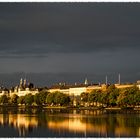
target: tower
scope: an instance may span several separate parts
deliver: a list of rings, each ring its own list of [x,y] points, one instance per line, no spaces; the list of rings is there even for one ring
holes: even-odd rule
[[[87,85],[88,85],[88,81],[86,77],[85,80],[84,84]]]
[[[23,79],[21,77],[20,82],[20,88],[23,84]]]
[[[24,81],[23,86],[26,87],[26,79],[24,79]]]

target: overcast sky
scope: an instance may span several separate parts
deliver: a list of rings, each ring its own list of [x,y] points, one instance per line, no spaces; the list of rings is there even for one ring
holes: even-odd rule
[[[140,79],[140,67],[139,63],[140,57],[140,3],[0,3],[0,84],[8,85],[8,84],[12,85],[18,82],[21,77],[26,77],[37,85],[47,85],[58,82],[84,82],[86,76],[90,82],[96,83],[101,82],[101,83],[105,82],[105,76],[108,75],[108,82],[117,82],[119,72],[121,75],[121,82],[134,82]]]

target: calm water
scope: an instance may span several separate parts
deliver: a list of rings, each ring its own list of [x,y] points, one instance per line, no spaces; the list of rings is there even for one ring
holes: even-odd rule
[[[14,108],[10,109],[6,108],[0,108],[0,137],[52,137],[50,138],[59,137],[84,137],[82,138],[89,137],[140,137],[140,112],[136,111],[118,111],[92,110],[67,110],[61,109],[63,110],[57,109],[58,110],[50,109],[18,109]]]

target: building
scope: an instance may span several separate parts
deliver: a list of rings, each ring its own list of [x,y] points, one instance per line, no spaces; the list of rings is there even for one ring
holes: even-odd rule
[[[20,84],[15,87],[14,86],[11,90],[10,88],[10,93],[9,94],[11,97],[14,93],[15,94],[19,96],[24,96],[28,94],[36,95],[34,94],[38,93],[38,89],[34,87],[35,86],[31,83],[27,83],[26,79],[25,78],[23,82],[23,80],[21,77]]]
[[[50,87],[48,91],[51,93],[56,92],[61,92],[70,96],[80,96],[80,94],[84,92],[88,92],[88,93],[95,89],[97,90],[102,88],[101,87],[101,86],[97,84],[95,85],[93,85],[89,84],[87,78],[86,78],[84,82],[84,84],[78,84],[76,83],[75,85],[71,85],[61,84],[63,83],[56,85],[55,85],[51,87]]]
[[[135,86],[132,84],[115,84],[115,87],[119,89],[123,88],[127,88]]]
[[[0,87],[0,96],[4,95],[9,96],[9,90],[3,87]]]
[[[93,90],[100,90],[104,91],[106,90],[108,85],[104,84],[89,84],[87,79],[86,77],[84,84],[79,84],[71,85],[61,84],[63,83],[53,86],[48,90],[50,93],[58,91],[59,92],[61,92],[70,96],[80,96],[81,93],[85,92],[89,93]],[[125,88],[129,88],[135,86],[132,84],[115,84],[115,87],[119,89]],[[140,81],[139,84],[136,85],[139,87],[140,90]]]

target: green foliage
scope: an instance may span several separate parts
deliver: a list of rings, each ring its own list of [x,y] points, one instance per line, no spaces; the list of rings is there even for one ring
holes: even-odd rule
[[[122,91],[124,92],[120,93],[117,99],[117,104],[122,107],[123,107],[127,106],[128,100],[127,96],[127,92],[126,91]]]
[[[39,100],[41,104],[45,104],[46,102],[46,98],[48,94],[49,93],[45,91],[41,91],[40,93],[39,91]]]
[[[46,100],[47,104],[52,105],[62,105],[60,106],[64,105],[68,105],[70,101],[70,97],[62,93],[58,92],[53,92],[55,93],[49,93],[47,96]]]
[[[103,104],[101,105],[112,106],[110,107],[118,105],[119,106],[123,107],[139,105],[140,103],[140,92],[138,88],[139,87],[134,86],[129,88],[125,88],[120,90],[115,87],[115,85],[111,85],[107,87],[106,91],[94,90],[90,93],[89,92],[88,98],[89,102],[97,102]]]
[[[13,94],[10,99],[10,103],[13,104],[17,104],[18,102],[17,101],[19,97],[18,95],[14,94]]]
[[[110,85],[107,89],[107,91],[106,91],[108,94],[108,100],[107,98],[108,102],[108,105],[111,106],[115,106],[117,101],[117,97],[119,96],[119,90],[114,86],[116,85]]]
[[[57,93],[48,93],[47,97],[46,98],[46,103],[50,105],[53,104],[55,104],[55,94]]]
[[[2,95],[0,98],[0,102],[1,104],[5,104],[8,103],[8,99],[9,100],[7,96],[6,95]]]
[[[98,97],[98,102],[104,104],[108,106],[109,104],[109,93],[107,92],[103,92],[99,94]]]
[[[25,104],[25,96],[20,96],[17,100],[18,104],[22,104],[20,105]]]
[[[117,99],[117,104],[120,106],[124,107],[125,106],[129,106],[127,105],[132,106],[139,104],[140,99],[139,96],[140,98],[140,93],[139,89],[135,86],[134,86],[130,88],[126,88],[121,90],[119,95]]]
[[[37,105],[41,105],[39,93],[38,93],[34,95],[34,101]]]
[[[83,92],[82,94],[81,92],[80,98],[81,96],[81,101],[86,102],[88,102],[88,94],[90,93]]]
[[[29,94],[25,95],[25,105],[32,105],[33,101],[34,103],[34,98],[32,94]]]
[[[136,105],[140,105],[140,91],[138,90],[134,96],[135,104]]]
[[[94,90],[88,94],[88,98],[89,102],[97,102],[98,100],[98,95],[99,97],[98,93],[100,93],[96,90]]]
[[[55,103],[62,106],[63,105],[68,105],[70,101],[70,98],[66,95],[62,93],[58,92],[57,92],[55,96]]]

